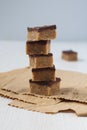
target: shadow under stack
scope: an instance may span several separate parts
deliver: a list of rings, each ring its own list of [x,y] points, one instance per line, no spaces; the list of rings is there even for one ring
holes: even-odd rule
[[[51,26],[46,26],[30,28],[27,28],[28,33],[27,35],[26,50],[26,54],[29,55],[30,66],[32,69],[32,79],[29,80],[30,90],[31,93],[33,93],[41,95],[54,95],[59,91],[59,87],[61,79],[56,77],[55,74],[55,70],[56,72],[55,66],[53,64],[53,55],[54,54],[50,53],[50,49],[51,39],[57,38],[56,37],[56,25],[49,25]]]

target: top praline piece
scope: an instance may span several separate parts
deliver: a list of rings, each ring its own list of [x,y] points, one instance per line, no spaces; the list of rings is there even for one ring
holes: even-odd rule
[[[27,41],[34,41],[47,40],[55,39],[56,37],[56,25],[44,25],[46,26],[34,27],[28,27],[27,30]]]

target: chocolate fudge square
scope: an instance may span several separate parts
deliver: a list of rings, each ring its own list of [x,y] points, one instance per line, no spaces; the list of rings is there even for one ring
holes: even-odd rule
[[[32,71],[32,80],[35,81],[54,81],[56,79],[55,76],[55,66],[51,67],[43,68],[33,68]]]
[[[57,38],[56,37],[56,25],[50,25],[46,26],[34,27],[32,28],[28,27],[27,30],[28,31],[27,36],[27,41],[34,41],[45,40],[49,40]]]
[[[41,54],[37,55],[31,55],[29,56],[30,62],[30,66],[33,68],[42,68],[53,67],[53,55],[54,54],[50,53],[46,55]]]
[[[39,41],[27,41],[26,44],[26,53],[27,55],[40,54],[48,54],[50,51],[50,40],[41,40]]]
[[[78,60],[77,56],[77,52],[70,50],[65,50],[67,51],[62,51],[62,59],[66,60],[67,61],[77,61]]]
[[[51,95],[55,95],[59,92],[59,88],[61,79],[60,78],[56,78],[56,80],[54,81],[35,81],[29,80],[29,82],[30,92],[36,94],[50,96]]]

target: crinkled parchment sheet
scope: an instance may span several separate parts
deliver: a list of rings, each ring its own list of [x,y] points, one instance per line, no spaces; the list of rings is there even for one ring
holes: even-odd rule
[[[0,95],[5,97],[13,99],[11,103],[9,105],[29,110],[41,112],[46,113],[57,113],[61,111],[71,110],[75,112],[78,116],[87,116],[87,104],[86,106],[87,100],[87,74],[83,74],[83,73],[69,71],[57,70],[56,72],[56,76],[61,78],[62,79],[59,92],[57,95],[49,96],[43,96],[32,94],[29,93],[29,80],[31,77],[31,69],[28,67],[11,71],[2,73],[0,73]]]

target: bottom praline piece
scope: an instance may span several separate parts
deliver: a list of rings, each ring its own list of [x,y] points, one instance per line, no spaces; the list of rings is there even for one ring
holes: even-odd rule
[[[32,81],[31,79],[29,80],[30,88],[30,92],[33,93],[41,95],[44,95],[48,96],[55,95],[58,93],[61,79],[60,78],[56,78],[56,80],[54,81]]]

